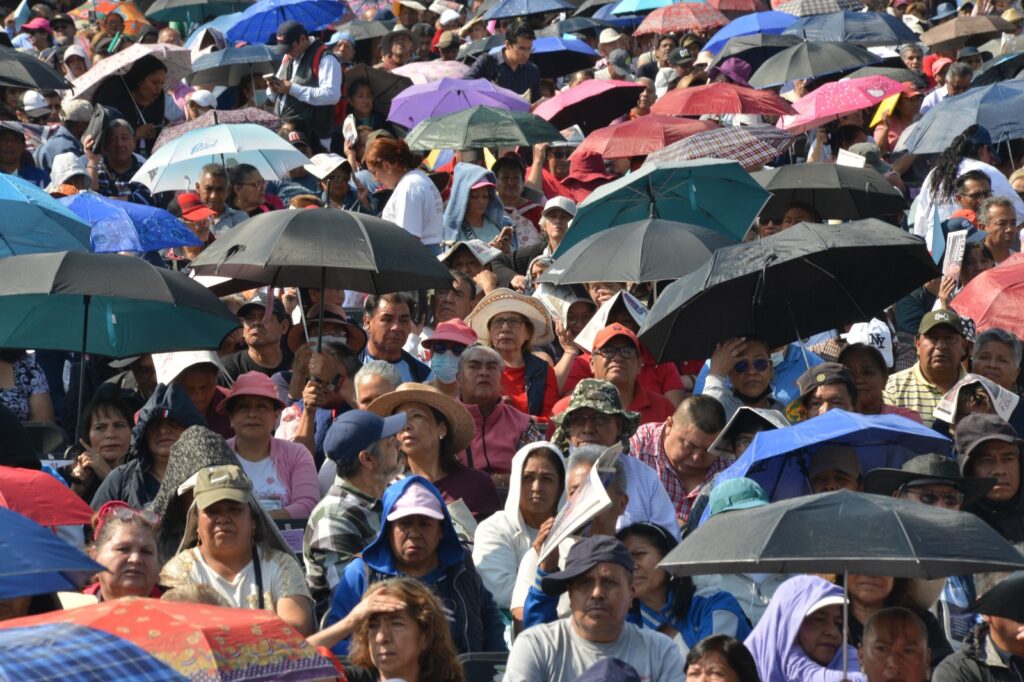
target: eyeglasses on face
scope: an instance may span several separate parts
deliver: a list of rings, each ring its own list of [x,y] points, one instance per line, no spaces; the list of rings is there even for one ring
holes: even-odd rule
[[[741,360],[734,365],[734,371],[741,374],[747,373],[752,368],[758,372],[763,372],[767,371],[771,364],[769,360],[763,358],[759,358],[751,362],[747,360]]]

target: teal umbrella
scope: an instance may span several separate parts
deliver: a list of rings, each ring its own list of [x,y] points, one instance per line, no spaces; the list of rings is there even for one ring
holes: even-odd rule
[[[86,251],[90,250],[90,226],[55,199],[35,185],[13,175],[0,172],[0,257],[67,250]]]
[[[651,165],[600,187],[581,203],[569,229],[555,253],[556,258],[562,255],[571,247],[591,235],[614,226],[654,217],[692,224],[718,232],[738,241],[742,239],[770,195],[735,161],[704,159]]]
[[[527,111],[513,111],[483,106],[475,106],[458,112],[426,119],[418,124],[405,139],[409,147],[415,150],[452,149],[461,150],[494,147],[528,146],[543,142],[565,141],[560,132],[547,121]]]

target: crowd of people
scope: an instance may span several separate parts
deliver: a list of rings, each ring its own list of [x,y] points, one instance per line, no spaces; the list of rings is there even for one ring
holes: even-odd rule
[[[168,53],[190,60],[247,46],[216,26],[155,21],[130,31],[118,9],[86,13],[67,0],[7,7],[1,42],[50,66],[68,81],[66,91],[8,86],[0,53],[0,170],[60,198],[86,193],[168,210],[200,244],[125,255],[179,271],[248,219],[275,211],[329,208],[378,216],[416,237],[450,272],[451,286],[425,291],[375,293],[326,288],[267,287],[222,297],[240,325],[214,350],[188,349],[123,358],[18,348],[0,348],[0,466],[47,470],[94,509],[93,524],[54,529],[105,567],[83,591],[98,601],[148,596],[271,611],[335,660],[349,680],[471,681],[469,661],[492,661],[507,682],[602,680],[769,682],[974,682],[1024,679],[1024,617],[1007,617],[1007,605],[1024,603],[1022,576],[988,573],[928,581],[882,575],[673,574],[660,563],[710,518],[778,503],[776,491],[749,476],[719,478],[768,432],[791,428],[837,410],[883,419],[891,429],[929,427],[945,446],[894,467],[870,467],[847,445],[825,442],[805,451],[797,487],[806,495],[848,490],[974,514],[1024,552],[1022,341],[1012,329],[978,327],[954,309],[958,292],[983,272],[1014,265],[1024,207],[1024,138],[998,143],[983,125],[966,126],[939,155],[914,155],[899,144],[918,119],[945,99],[962,94],[993,60],[1023,48],[1024,10],[1007,0],[948,3],[866,0],[855,11],[885,13],[917,34],[962,17],[999,17],[1014,28],[980,49],[903,43],[878,52],[909,76],[893,98],[802,132],[768,167],[861,158],[914,206],[892,223],[935,244],[960,229],[968,232],[956,267],[849,325],[775,347],[752,329],[687,362],[659,361],[643,341],[644,318],[667,282],[596,281],[561,287],[541,280],[592,192],[639,169],[645,157],[607,158],[585,146],[591,131],[573,125],[557,142],[415,153],[386,111],[405,67],[449,68],[507,89],[534,107],[590,80],[637,83],[635,104],[619,111],[611,127],[652,115],[652,106],[674,91],[716,83],[747,87],[753,68],[739,56],[718,59],[706,47],[717,28],[634,34],[628,19],[582,22],[573,37],[594,53],[593,67],[550,77],[531,58],[536,40],[559,33],[565,10],[492,21],[483,15],[494,3],[400,0],[391,8],[360,2],[327,28],[286,19],[266,39],[282,56],[274,71],[201,86],[172,68]],[[277,177],[238,161],[211,162],[172,191],[154,192],[138,172],[156,150],[212,113],[270,127],[308,161]],[[769,239],[797,224],[831,219],[821,207],[797,201],[753,216],[743,241]],[[55,594],[0,600],[0,620],[60,609]],[[71,446],[51,457],[30,436],[41,422],[62,428]],[[703,116],[709,128],[776,124],[776,116],[723,113]],[[843,73],[792,81],[774,89],[794,103]],[[598,486],[604,503],[568,534],[560,523]],[[103,62],[130,48],[136,57],[107,72]]]

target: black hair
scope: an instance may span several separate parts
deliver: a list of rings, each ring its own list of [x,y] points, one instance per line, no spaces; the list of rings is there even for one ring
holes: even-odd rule
[[[822,220],[821,214],[812,204],[799,201],[793,201],[787,205],[786,210],[794,208],[804,211],[810,214],[813,222],[820,223]]]
[[[124,418],[130,429],[134,424],[131,408],[119,396],[111,394],[97,394],[84,408],[82,414],[82,431],[88,441],[88,433],[94,420],[104,414],[113,412]]]
[[[852,354],[861,353],[868,357],[871,362],[875,364],[884,376],[889,374],[890,369],[886,364],[884,357],[880,351],[876,348],[867,344],[861,343],[855,343],[847,346],[839,353],[837,361],[845,366],[844,359],[849,357]]]
[[[508,168],[513,169],[519,173],[522,178],[525,178],[525,166],[519,156],[513,152],[509,152],[495,161],[490,170],[496,175],[504,168]]]
[[[505,34],[505,43],[511,45],[515,45],[521,37],[532,41],[536,39],[535,31],[525,21],[519,20],[509,26]]]
[[[369,295],[364,302],[364,314],[370,317],[374,315],[383,302],[388,302],[394,304],[406,304],[411,315],[415,315],[416,309],[416,300],[409,292],[400,291],[378,295]]]
[[[760,682],[761,679],[753,656],[741,641],[727,635],[717,634],[706,638],[697,643],[687,654],[684,668],[686,669],[710,653],[720,653],[738,677],[740,682]]]
[[[129,91],[134,90],[147,77],[151,74],[157,71],[162,71],[167,72],[167,67],[161,60],[152,55],[145,55],[134,62],[132,66],[129,70],[123,77],[123,82]]]
[[[564,492],[566,488],[566,462],[557,455],[555,451],[548,447],[538,447],[530,452],[525,459],[523,466],[525,468],[526,462],[535,457],[543,457],[554,467],[558,480],[560,492]]]
[[[617,532],[616,538],[623,542],[630,537],[639,537],[650,544],[664,557],[679,543],[669,534],[667,530],[656,524],[648,522],[640,522],[628,526]],[[689,610],[696,589],[692,579],[688,576],[679,577],[670,575],[668,581],[669,592],[671,603],[669,608],[671,616],[678,621],[685,618]],[[639,600],[634,600],[633,610],[639,611]]]
[[[677,415],[684,415],[687,422],[695,426],[704,433],[718,433],[725,427],[726,417],[724,409],[719,401],[709,396],[703,395],[693,395],[683,400],[676,412]],[[676,423],[677,427],[682,425]]]
[[[965,158],[977,158],[979,151],[986,145],[973,142],[972,139],[980,127],[976,124],[970,126],[954,139],[940,155],[932,172],[933,174],[929,189],[933,195],[935,203],[944,202],[951,202],[955,193],[955,184],[959,174],[959,168],[961,161]]]
[[[347,88],[347,97],[351,98],[354,92],[360,88],[365,87],[370,89],[372,97],[372,87],[367,79],[359,79],[351,83]]]
[[[968,181],[984,182],[991,185],[991,180],[983,171],[975,169],[974,170],[970,170],[957,177],[954,182],[956,193],[963,193],[965,190],[965,186]]]

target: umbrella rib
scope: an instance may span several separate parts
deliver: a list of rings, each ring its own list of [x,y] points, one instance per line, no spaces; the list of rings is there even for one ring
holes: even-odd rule
[[[801,260],[819,271],[824,275],[834,281],[839,288],[857,310],[859,315],[866,319],[866,315],[859,304],[849,292],[843,283],[831,273],[812,261],[804,257]]]
[[[905,539],[909,548],[913,549],[913,543],[901,518],[897,512],[894,516]],[[922,564],[921,559],[915,555],[911,557],[914,562],[920,565]]]

